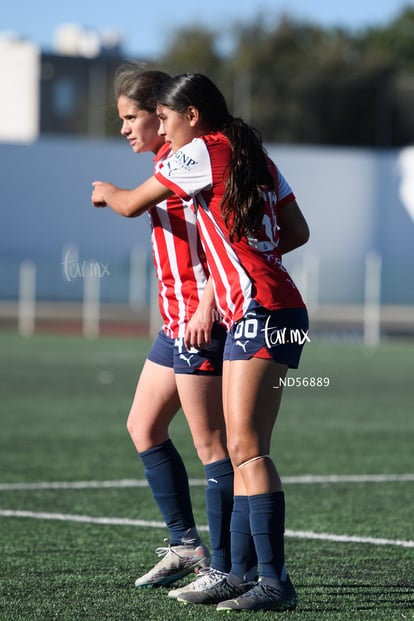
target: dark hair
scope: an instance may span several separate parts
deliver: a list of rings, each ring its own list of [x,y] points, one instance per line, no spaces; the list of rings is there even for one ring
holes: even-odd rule
[[[122,95],[134,101],[139,109],[144,110],[148,112],[155,113],[157,104],[156,93],[161,84],[170,80],[170,76],[164,72],[153,70],[146,70],[138,63],[131,62],[122,64],[116,69],[114,79],[114,92],[116,100]]]
[[[266,151],[263,146],[260,134],[240,118],[235,118],[229,113],[224,96],[211,80],[204,75],[195,73],[180,74],[159,86],[157,97],[158,103],[183,114],[189,106],[194,106],[199,111],[201,124],[206,133],[221,131],[228,139],[232,148],[232,158],[223,174],[228,173],[226,187],[221,206],[222,215],[229,231],[230,239],[239,241],[242,236],[253,232],[261,225],[265,204],[263,189],[276,190],[275,180],[270,171]]]

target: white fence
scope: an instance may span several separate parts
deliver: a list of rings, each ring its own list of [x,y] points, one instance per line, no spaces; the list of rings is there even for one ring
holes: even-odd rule
[[[154,334],[159,328],[160,318],[158,308],[158,294],[154,271],[148,272],[142,267],[146,264],[145,258],[136,248],[131,255],[129,272],[130,276],[129,298],[123,303],[134,309],[147,311],[149,333]],[[82,332],[86,338],[99,337],[101,320],[101,281],[108,269],[90,262],[80,264],[71,263],[71,272],[64,271],[64,275],[74,277],[75,273],[82,278],[83,285],[82,308]],[[377,253],[368,253],[365,262],[365,281],[363,306],[362,337],[366,346],[377,346],[381,338],[381,275],[382,259]],[[35,332],[36,320],[36,265],[31,261],[23,261],[20,266],[19,274],[18,329],[23,336],[30,336]],[[303,295],[311,315],[317,316],[319,307],[318,289],[319,283],[319,258],[313,253],[303,255],[301,262],[295,265],[292,275]],[[149,291],[149,299],[145,301],[145,291]],[[77,255],[72,247],[72,259]]]

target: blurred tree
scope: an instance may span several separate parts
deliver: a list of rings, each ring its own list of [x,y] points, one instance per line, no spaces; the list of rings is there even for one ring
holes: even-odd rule
[[[366,69],[372,73],[378,72],[378,79],[376,85],[376,132],[374,144],[378,146],[400,146],[414,142],[414,119],[412,113],[414,106],[414,8],[406,7],[396,19],[386,26],[376,29],[372,28],[361,34],[360,41],[361,62]]]
[[[200,72],[209,75],[213,80],[217,79],[222,61],[216,50],[216,35],[209,31],[196,27],[181,30],[174,35],[171,40],[166,53],[163,56],[161,63],[164,68],[164,70],[173,74],[188,72]]]
[[[208,74],[223,91],[234,114],[242,116],[261,131],[264,140],[289,143],[308,143],[368,146],[400,146],[414,141],[414,118],[411,113],[414,103],[414,8],[405,8],[393,22],[381,28],[372,28],[354,33],[341,28],[325,29],[315,24],[296,21],[285,15],[273,25],[262,15],[251,24],[233,26],[234,52],[226,58],[216,51],[217,35],[199,28],[189,29],[176,33],[162,61],[171,73],[198,71]]]
[[[175,75],[184,72],[200,72],[209,75],[222,90],[234,115],[243,117],[259,130],[265,142],[328,144],[353,146],[394,147],[414,143],[414,46],[414,8],[407,7],[388,25],[352,32],[342,28],[323,28],[317,24],[295,20],[286,15],[272,23],[267,16],[260,15],[250,24],[234,24],[231,28],[233,47],[231,52],[220,52],[219,40],[221,32],[212,32],[199,26],[178,31],[172,36],[166,50],[156,67]],[[108,133],[117,133],[119,128],[107,119]],[[156,66],[148,63],[148,68]]]

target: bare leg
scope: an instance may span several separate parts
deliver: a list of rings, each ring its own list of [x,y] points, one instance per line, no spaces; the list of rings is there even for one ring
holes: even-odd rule
[[[168,437],[168,428],[171,421],[180,407],[180,402],[176,385],[174,372],[172,368],[159,365],[151,361],[146,360],[139,379],[127,423],[128,430],[138,452],[143,452],[166,441]]]
[[[222,382],[219,376],[196,375],[176,374],[176,381],[181,402],[193,439],[194,444],[201,462],[204,465],[218,461],[227,457],[226,438],[225,427],[222,404]]]
[[[235,494],[248,495],[279,491],[282,489],[280,478],[271,459],[267,458],[247,462],[255,457],[269,455],[273,428],[277,417],[282,396],[282,389],[274,387],[280,385],[279,378],[285,378],[287,366],[272,361],[256,358],[248,360],[238,360],[224,363],[223,381],[224,387],[224,403],[229,451],[235,470]]]

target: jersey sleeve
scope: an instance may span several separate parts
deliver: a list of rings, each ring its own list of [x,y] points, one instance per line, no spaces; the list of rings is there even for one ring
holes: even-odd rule
[[[292,189],[287,181],[278,168],[277,167],[278,185],[277,195],[278,199],[278,207],[282,207],[296,199]]]
[[[157,163],[155,167],[154,174],[157,180],[183,199],[188,200],[200,192],[211,188],[212,184],[212,173],[209,153],[205,143],[201,138],[196,138],[190,143],[186,145],[169,157]]]

